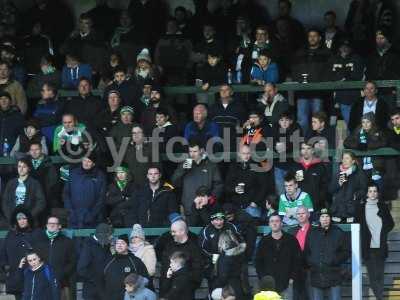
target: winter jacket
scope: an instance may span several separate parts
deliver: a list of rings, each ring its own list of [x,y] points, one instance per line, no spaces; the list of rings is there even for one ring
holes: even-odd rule
[[[40,183],[43,189],[44,194],[47,201],[47,206],[51,208],[59,207],[60,203],[60,189],[59,182],[58,171],[51,161],[50,157],[44,155],[42,163],[36,168],[32,168],[30,175]]]
[[[24,285],[22,296],[22,300],[61,300],[60,287],[54,274],[49,265],[43,265],[38,269],[33,272],[30,268],[24,269],[19,269],[19,280],[23,281]]]
[[[365,174],[363,170],[357,166],[354,166],[355,170],[347,177],[347,181],[341,186],[339,184],[339,178],[341,173],[339,168],[333,176],[331,181],[330,188],[330,192],[332,196],[331,212],[333,217],[348,218],[355,217],[356,211],[356,207],[358,203],[366,194],[368,181]]]
[[[129,143],[130,139],[131,141],[132,129],[132,124],[124,124],[121,122],[119,122],[113,126],[110,131],[108,135],[108,136],[112,138],[118,150],[121,145],[125,137]]]
[[[244,259],[244,255],[246,248],[246,243],[240,243],[234,247],[229,249],[222,252],[219,257],[216,264],[216,276],[213,281],[213,289],[218,288],[222,288],[229,285],[234,289],[236,298],[237,300],[244,299],[244,293],[242,288],[241,277],[242,273],[240,271],[242,268],[242,264],[247,263]]]
[[[184,138],[188,141],[193,138],[199,140],[204,146],[204,148],[208,141],[208,140],[214,137],[219,137],[220,135],[220,129],[218,125],[218,124],[213,121],[206,121],[203,127],[203,128],[200,129],[196,123],[192,121],[188,123],[185,127],[184,132]]]
[[[213,224],[209,224],[202,229],[199,235],[199,244],[205,255],[209,258],[210,262],[213,254],[218,254],[219,250],[218,245],[220,234],[225,231],[231,231],[235,235],[241,240],[242,238],[239,232],[237,227],[233,224],[225,220],[224,226],[220,229],[215,228]]]
[[[313,229],[308,233],[305,251],[306,259],[307,263],[311,270],[311,286],[319,288],[327,288],[336,286],[341,284],[342,281],[341,266],[350,257],[349,242],[344,233],[339,227],[332,225],[326,230],[320,227]]]
[[[148,271],[150,277],[152,277],[155,275],[156,271],[157,258],[156,256],[155,249],[153,245],[146,241],[145,241],[143,247],[135,252],[131,252],[142,261],[146,267]]]
[[[195,289],[199,287],[203,277],[204,267],[204,259],[201,248],[198,243],[197,235],[189,232],[189,237],[187,241],[183,243],[178,243],[174,241],[169,231],[163,235],[159,237],[155,244],[155,248],[158,259],[161,263],[160,278],[160,295],[162,296],[166,293],[166,289],[163,289],[163,283],[166,279],[166,275],[170,265],[170,256],[175,252],[179,251],[184,253],[188,258],[186,263],[186,267],[190,270],[190,275],[189,277]]]
[[[135,184],[139,185],[144,185],[147,181],[147,175],[148,169],[150,165],[153,161],[153,154],[154,150],[152,148],[150,143],[143,143],[139,149],[131,142],[128,146],[125,154],[124,161],[127,165],[131,174]]]
[[[145,283],[148,281],[140,275],[136,284],[137,285],[135,291],[132,293],[125,292],[125,294],[123,300],[156,300],[157,298],[156,294],[145,286]]]
[[[382,258],[385,259],[388,257],[388,235],[390,231],[394,228],[394,223],[393,218],[388,207],[386,203],[380,200],[377,204],[378,208],[378,212],[377,215],[381,218],[382,224],[382,228],[380,234],[380,245],[379,252]],[[366,199],[358,206],[356,222],[360,223],[360,227],[361,243],[362,256],[364,260],[368,260],[370,255],[371,233],[367,223],[365,209],[366,203]]]
[[[237,207],[243,209],[247,208],[250,204],[252,202],[256,203],[259,207],[263,207],[265,203],[264,195],[262,186],[263,184],[261,174],[255,170],[254,170],[252,166],[253,162],[242,162],[234,162],[230,164],[226,177],[224,188],[227,201],[231,202]],[[239,194],[235,192],[235,187],[240,183],[244,183],[244,194]]]
[[[327,64],[331,56],[331,51],[323,46],[318,47],[320,48],[314,49],[305,48],[298,51],[293,58],[292,67],[292,76],[293,80],[299,82],[303,82],[304,78],[303,78],[302,74],[308,74],[307,81],[310,82],[316,82],[327,81],[327,75],[328,75],[326,71],[328,67]],[[320,95],[320,92],[310,91],[312,92],[299,92],[297,96],[300,97],[311,98]]]
[[[376,106],[375,117],[375,122],[379,129],[383,130],[386,128],[389,121],[389,108],[386,102],[382,99],[378,99]],[[350,116],[350,120],[348,126],[348,127],[351,132],[357,128],[361,123],[361,119],[363,115],[364,99],[361,99],[353,104],[351,108]]]
[[[14,145],[19,134],[22,133],[25,123],[24,118],[17,107],[10,107],[10,109],[6,111],[0,110],[0,149],[3,154],[3,147],[6,138],[10,148],[8,151],[10,151]]]
[[[54,240],[50,240],[47,236],[45,231],[39,231],[34,234],[34,247],[43,257],[43,258],[52,269],[57,280],[62,286],[69,285],[69,281],[71,277],[75,272],[76,265],[76,261],[75,246],[73,241],[60,232]]]
[[[159,188],[153,192],[148,182],[142,188],[137,190],[132,196],[136,214],[138,223],[147,227],[168,227],[169,223],[168,216],[174,212],[178,212],[178,207],[174,187],[165,182],[161,182]]]
[[[295,171],[303,170],[303,175],[304,179],[298,184],[301,190],[309,194],[313,202],[315,212],[318,211],[322,208],[326,207],[329,201],[328,194],[328,189],[331,175],[326,164],[322,163],[319,159],[315,159],[309,164],[305,164],[305,162],[301,160],[300,162],[294,164],[293,169]]]
[[[379,54],[377,50],[375,49],[372,54],[368,57],[367,61],[366,78],[369,80],[397,80],[400,78],[400,74],[399,70],[400,68],[399,59],[399,55],[392,47],[384,52],[383,55]]]
[[[85,170],[81,167],[77,167],[70,171],[70,179],[65,185],[63,194],[64,206],[69,212],[69,227],[76,228],[87,228],[94,227],[102,221],[106,190],[106,179],[104,173],[95,167],[90,170]]]
[[[246,245],[245,257],[248,261],[252,260],[256,244],[257,236],[257,230],[256,223],[253,217],[246,212],[242,210],[237,210],[234,215],[234,219],[230,221],[237,229],[239,233]]]
[[[156,124],[156,112],[158,108],[161,108],[166,110],[172,123],[175,123],[177,119],[176,116],[177,115],[175,110],[172,106],[165,103],[161,102],[158,107],[156,107],[151,104],[143,110],[141,116],[140,120],[141,122],[139,123],[143,124],[144,130],[145,135],[150,137],[153,133],[153,129],[155,128]]]
[[[298,271],[301,265],[300,254],[300,247],[295,237],[284,232],[282,232],[282,237],[278,240],[274,239],[271,234],[262,237],[257,249],[255,261],[255,264],[258,277],[261,278],[267,275],[274,277],[276,284],[276,291],[280,293],[288,287],[290,279],[296,280],[297,278]]]
[[[384,182],[385,186],[383,190],[384,190],[384,199],[395,199],[397,196],[397,191],[400,187],[400,175],[398,171],[400,168],[400,156],[393,156],[391,157],[386,157],[385,164],[386,165],[385,172],[385,178]],[[388,146],[399,151],[400,149],[400,135],[395,132],[393,128],[389,128],[385,133],[387,137]]]
[[[114,82],[110,85],[106,87],[104,91],[103,102],[106,103],[107,98],[109,91],[115,90],[119,92],[122,101],[120,106],[133,106],[135,114],[135,120],[139,120],[141,113],[139,108],[138,101],[142,92],[138,87],[133,80],[126,80],[119,84],[116,82]]]
[[[41,145],[43,154],[48,155],[48,150],[46,140],[44,136],[43,137],[40,131],[38,131],[32,138],[28,138],[25,133],[25,132],[19,135],[16,140],[14,145],[11,150],[10,155],[11,157],[15,157],[17,159],[26,156],[30,149],[31,144],[35,143],[39,143]]]
[[[129,252],[127,255],[116,254],[109,258],[106,262],[103,272],[103,282],[106,296],[105,299],[123,299],[124,293],[124,281],[125,277],[131,273],[135,273],[144,277],[148,279],[149,277],[147,270],[145,266],[141,260]]]
[[[272,62],[264,69],[257,63],[254,64],[251,69],[250,74],[251,81],[260,80],[266,83],[277,83],[279,79],[279,75],[278,66],[276,63]]]
[[[45,208],[46,206],[46,200],[44,195],[43,190],[39,182],[35,179],[30,176],[23,182],[26,187],[26,192],[24,201],[23,206],[31,212],[36,221],[40,214]],[[7,184],[3,193],[2,202],[2,208],[4,216],[9,220],[11,219],[12,213],[16,206],[16,197],[15,193],[18,185],[18,178],[14,178],[7,182]]]
[[[217,164],[212,163],[208,158],[203,158],[198,165],[194,161],[191,169],[183,169],[183,163],[178,166],[171,178],[172,183],[174,186],[182,188],[182,195],[181,202],[184,208],[186,216],[191,214],[192,204],[196,196],[196,190],[201,186],[205,186],[210,190],[212,195],[218,199],[222,195],[223,189],[223,184]]]
[[[119,122],[120,118],[120,107],[119,107],[114,111],[112,112],[109,107],[106,107],[100,114],[97,120],[95,121],[97,122],[95,125],[96,129],[100,132],[102,136],[107,136],[111,129]]]
[[[132,227],[135,221],[136,214],[137,213],[133,210],[134,206],[131,198],[136,188],[135,184],[130,180],[122,191],[121,191],[116,182],[111,183],[108,188],[106,195],[105,203],[111,211],[109,216],[112,223],[114,227]]]
[[[173,273],[172,277],[163,281],[163,285],[161,288],[166,292],[163,294],[161,294],[162,298],[169,300],[173,300],[177,299],[184,300],[192,300],[194,297],[194,290],[193,284],[190,279],[190,269],[184,267],[179,270]]]
[[[13,280],[17,274],[20,261],[27,253],[33,249],[33,232],[32,227],[34,223],[32,216],[29,211],[20,206],[15,209],[11,218],[11,223],[12,229],[9,230],[0,249],[0,266],[9,273],[5,280],[6,288],[7,293],[12,293],[14,292],[21,293],[23,288],[22,282],[16,282]],[[25,229],[20,229],[17,224],[16,219],[16,215],[20,212],[24,213],[27,216],[30,227]]]
[[[84,240],[82,248],[80,252],[79,259],[77,265],[77,273],[83,280],[83,297],[90,299],[104,299],[104,295],[103,272],[106,262],[111,256],[110,245],[102,246],[97,240],[96,236],[90,236]]]
[[[308,133],[306,139],[307,141],[313,138],[312,143],[313,143],[320,140],[326,140],[328,144],[328,149],[335,149],[336,147],[336,128],[331,126],[327,127],[326,127],[319,132],[318,131],[310,130],[309,135]]]
[[[364,151],[365,150],[374,150],[385,147],[387,142],[385,135],[379,130],[374,129],[369,131],[366,135],[367,143],[360,143],[360,133],[363,128],[359,127],[350,134],[343,142],[345,148]],[[373,168],[381,172],[384,172],[384,157],[374,156],[373,155],[372,160]],[[359,166],[363,166],[363,156],[358,156]]]
[[[66,66],[63,67],[61,77],[62,75],[61,81],[62,87],[65,89],[75,89],[77,88],[79,83],[79,79],[83,77],[90,79],[92,78],[92,69],[90,65],[86,64],[79,64],[78,66],[74,68],[70,68]]]
[[[364,73],[365,65],[361,57],[356,54],[351,54],[347,57],[343,57],[339,54],[332,57],[328,63],[329,73],[329,80],[334,81],[359,81],[363,79]],[[360,91],[356,89],[357,90],[339,90],[335,91],[335,98],[337,102],[342,104],[349,105],[353,104],[360,96]]]
[[[26,95],[24,89],[20,83],[14,80],[9,80],[6,84],[2,85],[0,85],[0,90],[4,91],[9,93],[11,97],[11,105],[14,106],[18,107],[18,108],[23,115],[25,115],[27,111],[28,107],[28,104]]]
[[[227,70],[225,66],[220,62],[213,66],[212,66],[207,63],[203,66],[199,67],[197,71],[196,78],[202,80],[203,84],[207,83],[211,86],[217,86],[222,84],[226,82],[227,80]]]
[[[267,103],[263,98],[263,94],[258,100],[257,98],[257,102],[256,109],[264,115],[264,120],[269,127],[271,128],[277,124],[282,113],[287,111],[289,108],[289,104],[287,100],[282,95],[278,93],[273,98],[271,103]]]

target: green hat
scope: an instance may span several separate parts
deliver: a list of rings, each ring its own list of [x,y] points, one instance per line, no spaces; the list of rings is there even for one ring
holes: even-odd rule
[[[225,219],[225,214],[222,212],[219,212],[215,213],[210,216],[211,220],[218,219],[218,218],[223,219]]]
[[[129,169],[127,167],[123,166],[118,166],[120,167],[116,167],[115,172],[116,173],[122,172],[129,173]]]
[[[122,114],[127,112],[133,114],[134,114],[134,109],[130,106],[123,106],[120,111],[120,114]]]

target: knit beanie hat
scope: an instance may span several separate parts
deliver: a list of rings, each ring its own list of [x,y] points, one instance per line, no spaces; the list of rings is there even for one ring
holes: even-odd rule
[[[139,224],[134,224],[132,230],[130,234],[130,239],[137,237],[143,240],[145,240],[145,234],[143,229],[141,225]]]
[[[121,236],[120,234],[117,238],[117,240],[121,240],[125,241],[128,246],[129,244],[129,239],[127,234],[122,234]]]
[[[101,245],[104,245],[109,243],[110,241],[110,236],[112,235],[113,231],[112,226],[105,223],[101,223],[96,227],[95,232],[95,236]]]
[[[144,60],[150,63],[152,62],[149,51],[147,48],[143,48],[139,54],[137,56],[137,62],[141,61],[139,60]]]

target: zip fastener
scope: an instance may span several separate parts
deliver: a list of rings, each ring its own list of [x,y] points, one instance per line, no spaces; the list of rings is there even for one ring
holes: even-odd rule
[[[35,279],[36,273],[33,273],[32,285],[31,294],[31,300],[33,300],[33,298],[34,294],[33,296],[35,285]]]
[[[52,263],[52,255],[53,245],[54,239],[52,239],[50,240],[49,255],[49,263]]]
[[[156,191],[152,191],[152,200],[149,208],[147,212],[147,222],[151,221],[150,220],[151,214],[151,204],[153,203],[155,196]]]

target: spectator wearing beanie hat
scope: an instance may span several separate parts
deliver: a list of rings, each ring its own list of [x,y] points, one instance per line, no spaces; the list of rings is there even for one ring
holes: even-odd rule
[[[115,243],[115,253],[107,259],[103,272],[103,279],[105,291],[105,299],[123,299],[124,293],[123,291],[124,287],[124,280],[126,276],[132,273],[135,273],[148,279],[149,277],[146,267],[141,260],[131,253],[129,251],[129,239],[127,234],[122,234],[117,237]]]
[[[156,300],[157,298],[156,294],[152,291],[150,289],[146,288],[146,285],[148,281],[147,279],[137,274],[133,273],[131,273],[126,277],[124,281],[125,287],[125,294],[123,299],[126,300]]]
[[[95,125],[100,131],[104,135],[109,133],[113,126],[117,124],[120,118],[121,101],[122,102],[120,93],[116,90],[110,90],[107,95],[107,106],[100,114],[97,120],[99,122]]]
[[[145,234],[143,229],[140,224],[135,224],[132,229],[130,236],[130,240],[129,249],[131,253],[132,253],[142,261],[146,267],[148,271],[150,277],[154,276],[156,271],[156,267],[157,259],[156,255],[155,250],[152,244],[151,244],[145,240]]]
[[[139,87],[142,87],[144,83],[147,79],[152,79],[150,80],[158,81],[158,80],[160,76],[159,71],[158,72],[157,67],[152,64],[152,60],[150,54],[149,49],[145,48],[143,48],[139,54],[137,56],[137,65],[133,75],[134,78],[139,85]]]
[[[29,119],[26,124],[23,133],[19,135],[10,153],[10,156],[18,158],[24,156],[26,156],[30,149],[30,145],[33,143],[37,143],[41,144],[43,154],[48,155],[48,150],[47,145],[45,137],[41,134],[40,130],[40,126],[37,120],[33,119]]]
[[[120,114],[118,123],[112,127],[109,133],[109,135],[113,140],[117,148],[120,146],[124,138],[130,138],[135,114],[135,110],[133,107],[129,106],[123,106],[120,110]]]

